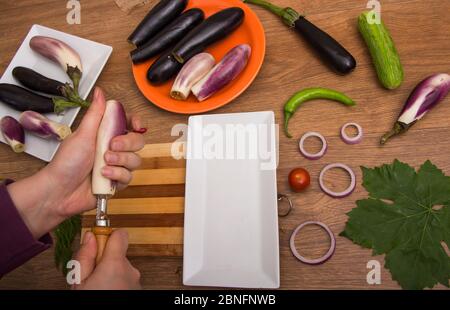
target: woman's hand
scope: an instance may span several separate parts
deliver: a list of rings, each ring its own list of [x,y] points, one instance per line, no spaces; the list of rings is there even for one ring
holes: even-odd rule
[[[39,238],[70,216],[95,208],[96,201],[91,189],[91,173],[93,166],[95,154],[97,133],[106,105],[104,95],[100,88],[96,88],[94,92],[93,101],[77,130],[62,143],[52,162],[35,175],[31,177],[9,185],[8,190],[19,212],[35,238]],[[142,134],[131,132],[125,135],[114,138],[111,142],[110,151],[105,154],[105,159],[108,164],[102,172],[105,177],[118,182],[118,188],[123,189],[131,180],[131,171],[139,167],[141,162],[140,157],[135,153],[144,147],[144,139]],[[141,120],[137,117],[130,117],[130,131],[141,131]]]
[[[140,274],[138,270],[131,265],[126,256],[128,245],[128,235],[125,230],[120,229],[113,232],[108,240],[100,263],[96,266],[97,245],[95,236],[90,232],[86,232],[80,249],[75,258],[80,264],[81,284],[72,286],[74,289],[97,290],[113,290],[136,289],[140,289]]]

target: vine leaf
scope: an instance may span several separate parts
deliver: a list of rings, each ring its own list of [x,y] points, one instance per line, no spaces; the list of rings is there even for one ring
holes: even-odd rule
[[[450,268],[450,258],[444,249],[444,242],[450,249],[450,177],[445,176],[443,172],[429,161],[425,162],[417,172],[410,166],[397,160],[391,164],[371,169],[362,167],[363,177],[363,185],[369,194],[368,198],[356,202],[357,206],[347,214],[349,218],[341,235],[362,246],[373,250],[373,255],[385,254],[385,266],[390,272],[393,278],[405,289],[414,289],[433,288],[438,282],[449,288]]]

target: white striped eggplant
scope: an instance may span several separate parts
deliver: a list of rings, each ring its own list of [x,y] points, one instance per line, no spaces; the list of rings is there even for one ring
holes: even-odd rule
[[[19,153],[25,151],[25,137],[24,130],[20,123],[14,118],[9,116],[6,116],[1,119],[0,124],[0,129],[6,142],[10,145],[14,152]]]
[[[167,25],[175,19],[187,6],[188,0],[161,0],[157,5],[153,7],[128,38],[128,42],[135,45],[139,47],[140,46],[149,40]]]
[[[207,53],[200,53],[192,58],[185,64],[175,80],[170,94],[172,98],[179,100],[186,100],[191,92],[192,87],[206,75],[214,67],[215,63],[215,58],[211,54]]]
[[[141,63],[163,52],[167,49],[174,45],[204,20],[204,15],[203,11],[197,8],[193,8],[183,13],[151,39],[143,45],[134,50],[130,53],[133,63]]]
[[[70,127],[53,121],[38,113],[33,111],[24,111],[20,116],[19,121],[23,128],[33,134],[39,137],[46,139],[52,139],[63,140],[69,136],[72,133]]]
[[[391,131],[387,133],[381,138],[380,143],[383,145],[392,137],[405,132],[413,125],[422,118],[447,95],[450,90],[450,75],[443,73],[433,75],[420,82],[411,93]]]
[[[204,78],[194,85],[192,91],[199,101],[203,101],[210,97],[230,83],[233,80],[243,71],[247,64],[251,53],[251,47],[247,44],[241,44],[230,50],[224,57]]]
[[[73,87],[78,95],[78,89],[79,83],[81,79],[83,70],[80,56],[74,49],[65,43],[59,40],[53,38],[42,36],[35,36],[29,41],[30,48],[39,54],[55,63],[59,64],[62,68],[69,76],[73,83]]]
[[[115,182],[106,178],[101,174],[101,170],[107,165],[105,161],[105,154],[110,148],[111,140],[117,136],[126,134],[127,130],[127,123],[125,111],[121,103],[115,100],[110,100],[106,102],[106,106],[104,114],[97,133],[97,143],[95,160],[92,175],[92,190],[94,195],[113,195],[115,192]],[[98,90],[96,90],[96,94],[93,100],[104,100],[103,94]]]

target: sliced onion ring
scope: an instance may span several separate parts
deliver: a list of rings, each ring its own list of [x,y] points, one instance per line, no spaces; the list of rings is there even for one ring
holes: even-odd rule
[[[299,144],[299,148],[302,155],[306,158],[312,160],[317,160],[323,157],[327,150],[327,146],[328,148],[327,142],[323,135],[317,132],[306,132],[301,138]],[[322,143],[322,149],[318,152],[314,154],[307,152],[304,147],[305,140],[310,137],[316,137],[320,139]]]
[[[352,144],[357,144],[361,142],[363,137],[363,130],[361,126],[359,124],[355,123],[347,123],[343,125],[341,129],[341,137],[343,141],[347,144],[354,145]],[[349,137],[346,132],[346,129],[351,126],[352,126],[356,128],[357,130],[357,135],[354,137]]]
[[[332,257],[334,253],[336,246],[336,241],[335,237],[333,233],[326,224],[320,222],[312,221],[308,221],[299,225],[293,232],[290,238],[290,247],[293,254],[297,259],[304,263],[312,265],[322,264]],[[328,234],[330,238],[330,247],[325,255],[319,258],[315,259],[309,259],[299,254],[296,248],[295,243],[295,239],[300,230],[304,227],[309,225],[316,225],[322,227]]]
[[[351,194],[354,190],[356,186],[356,178],[355,174],[352,169],[348,166],[344,164],[340,163],[333,163],[335,164],[330,164],[324,167],[321,172],[319,178],[319,182],[321,190],[330,196],[334,198],[342,198],[347,196]],[[351,181],[349,187],[345,190],[341,192],[335,192],[331,190],[326,187],[323,180],[325,173],[329,170],[334,168],[341,168],[348,172],[351,178]]]

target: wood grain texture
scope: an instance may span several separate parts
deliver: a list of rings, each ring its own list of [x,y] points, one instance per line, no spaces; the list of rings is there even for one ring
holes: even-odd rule
[[[180,235],[184,225],[184,197],[164,197],[164,191],[157,191],[153,193],[158,197],[147,198],[151,195],[147,192],[135,192],[136,196],[130,198],[110,199],[108,204],[110,224],[115,228],[124,228],[128,230],[129,244],[135,249],[128,252],[128,256],[134,255],[159,257],[168,255],[172,256],[181,254],[182,242]],[[133,172],[133,179],[128,188],[129,191],[136,187],[145,189],[149,186],[177,190],[164,185],[173,185],[184,186],[186,171],[185,167],[179,168],[166,167],[166,163],[156,160],[160,158],[168,158],[171,154],[171,144],[154,144],[145,146],[139,155],[145,160],[156,159],[151,168],[143,166]],[[83,233],[94,225],[96,209],[82,214],[82,221]],[[178,247],[179,249],[167,251],[167,247]],[[174,164],[173,160],[167,164]],[[145,198],[140,198],[143,194]],[[159,166],[160,162],[164,164]]]
[[[423,78],[433,73],[450,70],[450,39],[448,24],[450,1],[434,0],[382,0],[382,16],[396,43],[405,71],[405,81],[401,87],[393,91],[384,90],[378,82],[367,50],[356,28],[357,15],[365,9],[367,1],[341,0],[275,0],[280,6],[293,6],[341,42],[357,59],[359,67],[349,76],[339,76],[327,69],[298,35],[288,29],[274,16],[258,8],[254,8],[266,29],[267,49],[264,65],[251,87],[232,103],[211,113],[229,113],[274,110],[278,124],[283,120],[282,105],[294,92],[306,87],[320,86],[334,88],[345,92],[357,102],[357,107],[349,108],[330,102],[318,101],[305,104],[289,124],[295,140],[280,136],[280,163],[278,171],[279,192],[289,193],[287,175],[291,169],[301,166],[309,170],[312,177],[312,185],[305,193],[291,195],[296,206],[291,215],[280,220],[281,288],[286,289],[343,288],[374,289],[366,283],[367,262],[374,258],[384,264],[383,256],[372,257],[370,250],[361,248],[338,236],[336,253],[330,261],[320,266],[310,266],[300,263],[291,255],[288,242],[292,230],[299,224],[307,220],[319,220],[325,222],[337,236],[343,229],[347,218],[345,214],[355,206],[355,200],[365,197],[366,193],[361,184],[360,165],[372,167],[398,159],[417,167],[428,158],[450,175],[450,160],[445,150],[450,147],[450,103],[449,98],[413,127],[408,134],[393,140],[383,148],[378,147],[379,137],[391,127],[410,91]],[[134,10],[128,15],[121,11],[112,0],[82,1],[82,25],[68,25],[65,18],[66,12],[65,1],[49,0],[22,0],[18,1],[3,1],[0,14],[0,72],[4,71],[32,24],[40,24],[113,46],[115,51],[97,83],[106,90],[108,98],[115,98],[125,103],[127,112],[140,114],[149,130],[146,136],[147,143],[162,143],[176,140],[171,135],[172,125],[187,122],[188,116],[172,114],[156,108],[141,95],[134,83],[130,68],[128,36],[149,9],[149,4]],[[40,255],[0,280],[0,288],[37,289],[67,288],[61,275],[54,267],[52,249]],[[141,271],[144,288],[176,289],[182,287],[182,258],[164,258],[132,257],[131,262]],[[352,196],[339,200],[323,195],[318,186],[317,178],[322,166],[334,162],[345,162],[356,171],[358,187]],[[18,179],[31,175],[43,167],[44,163],[25,154],[15,155],[4,145],[0,145],[0,178]],[[305,131],[320,131],[328,139],[329,147],[327,155],[319,161],[306,161],[298,152],[298,139]],[[339,137],[340,126],[349,121],[358,122],[365,130],[364,142],[355,146],[345,145]],[[327,245],[327,238],[316,236],[320,231],[304,231],[303,252],[311,256],[320,255]],[[387,271],[383,268],[380,289],[400,288]],[[184,195],[184,188],[177,185],[169,185],[177,187],[177,196]],[[346,180],[343,176],[335,181],[343,186]]]

